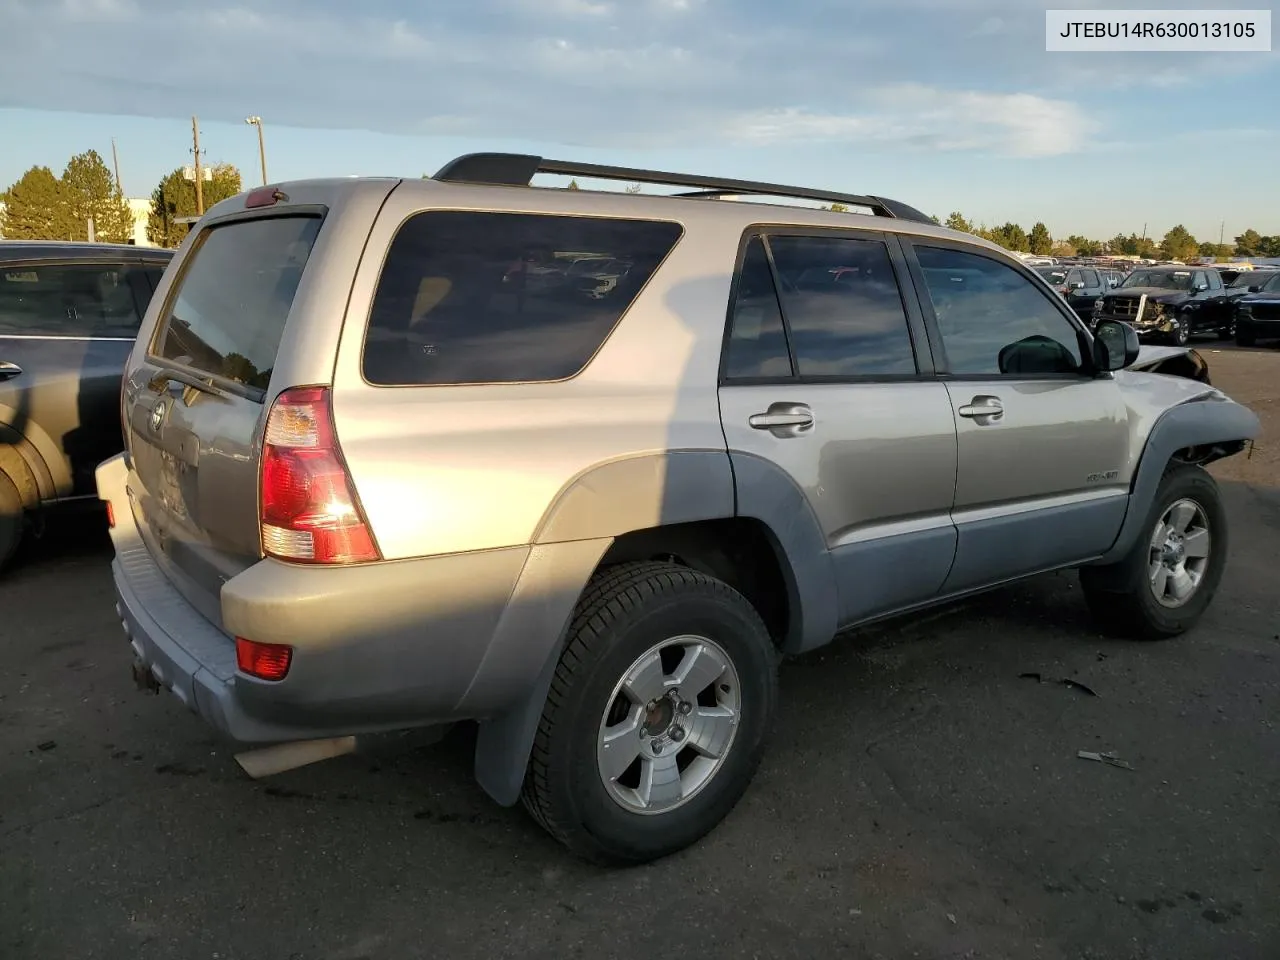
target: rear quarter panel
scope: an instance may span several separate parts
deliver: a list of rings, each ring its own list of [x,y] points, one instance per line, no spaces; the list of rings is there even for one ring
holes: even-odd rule
[[[685,234],[585,369],[573,378],[561,382],[470,386],[376,387],[365,382],[360,367],[365,330],[384,256],[400,224],[415,212],[438,208],[645,217],[644,209],[628,198],[597,194],[566,198],[563,191],[516,188],[453,188],[440,184],[407,184],[390,197],[375,226],[355,280],[338,354],[333,396],[338,435],[357,490],[383,554],[389,559],[495,548],[534,542],[551,506],[577,481],[574,503],[591,502],[602,524],[550,524],[551,538],[571,539],[656,525],[670,506],[667,452],[713,452],[723,465],[717,478],[723,516],[732,514],[732,493],[716,390],[724,320],[740,227],[694,216],[681,220]],[[640,467],[590,472],[601,465],[652,456]],[[626,510],[626,521],[609,525],[610,505]]]

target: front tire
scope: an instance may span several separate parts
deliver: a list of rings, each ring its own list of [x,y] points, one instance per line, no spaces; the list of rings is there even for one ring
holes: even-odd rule
[[[1177,327],[1173,334],[1174,343],[1179,346],[1186,346],[1190,339],[1190,322],[1187,317],[1181,318]]]
[[[523,803],[537,821],[578,856],[598,862],[643,863],[686,848],[711,831],[736,805],[755,774],[774,715],[777,696],[777,655],[764,624],[749,602],[725,583],[696,571],[670,563],[642,562],[605,568],[592,580],[577,608],[539,725],[523,788]]]
[[[1081,568],[1080,575],[1085,598],[1097,623],[1110,633],[1144,639],[1160,639],[1179,635],[1196,624],[1211,602],[1224,572],[1228,545],[1228,528],[1216,481],[1203,468],[1192,465],[1170,466],[1160,483],[1140,535],[1126,557],[1112,565]]]

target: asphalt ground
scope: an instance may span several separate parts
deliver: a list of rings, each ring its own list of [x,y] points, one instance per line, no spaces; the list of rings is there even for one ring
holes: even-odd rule
[[[1192,958],[1277,960],[1280,943],[1280,350],[1221,348],[1204,345],[1215,382],[1263,416],[1266,430],[1252,454],[1215,465],[1232,523],[1231,558],[1221,591],[1199,628],[1181,639],[1151,644],[1106,640],[1090,625],[1074,574],[1048,575],[932,615],[851,634],[826,650],[783,666],[781,714],[767,758],[749,793],[728,820],[699,845],[656,864],[613,872],[575,862],[524,814],[491,805],[469,776],[471,732],[461,728],[434,746],[392,739],[370,751],[255,782],[242,775],[228,750],[172,697],[140,694],[130,680],[128,648],[113,613],[109,544],[101,522],[67,521],[51,530],[0,585],[0,957],[265,960],[538,957]],[[1079,750],[1115,753],[1133,769],[1079,759]]]

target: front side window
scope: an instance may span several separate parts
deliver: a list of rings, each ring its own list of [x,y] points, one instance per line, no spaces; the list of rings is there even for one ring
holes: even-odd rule
[[[837,237],[770,236],[768,240],[778,278],[780,298],[799,377],[898,377],[918,373],[902,297],[886,244],[878,240]]]
[[[362,360],[364,377],[374,385],[393,386],[553,381],[573,377],[585,367],[680,238],[683,228],[673,222],[554,215],[458,211],[429,211],[415,215],[401,227],[391,245],[374,298]]]
[[[140,265],[122,263],[38,263],[23,265],[0,265],[0,335],[90,338],[131,338],[136,336],[149,299],[149,289]]]
[[[1080,374],[1084,368],[1078,330],[1029,279],[1011,267],[991,258],[947,248],[918,246],[914,249],[922,270],[948,360],[949,372],[956,375],[1027,375]]]

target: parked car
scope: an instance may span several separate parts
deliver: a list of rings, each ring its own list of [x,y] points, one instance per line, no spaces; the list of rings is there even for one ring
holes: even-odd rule
[[[1093,324],[1102,319],[1122,321],[1132,326],[1141,337],[1166,340],[1183,346],[1194,336],[1215,335],[1221,338],[1234,337],[1234,313],[1217,270],[1189,267],[1163,266],[1136,269],[1115,289],[1098,300],[1090,319]]]
[[[1118,275],[1090,266],[1076,266],[1036,267],[1042,277],[1061,294],[1078,316],[1087,321],[1091,317],[1096,301],[1119,282]]]
[[[592,860],[643,862],[691,845],[725,817],[751,782],[776,711],[778,658],[827,645],[840,629],[948,601],[1045,571],[1079,567],[1084,596],[1102,626],[1137,637],[1172,637],[1192,627],[1210,604],[1226,563],[1226,514],[1205,463],[1239,452],[1259,431],[1258,417],[1203,381],[1130,370],[1142,351],[1132,327],[1100,320],[1095,334],[1014,255],[890,199],[501,154],[460,157],[428,180],[354,179],[290,182],[257,189],[213,206],[164,277],[127,365],[123,402],[127,450],[98,467],[98,491],[109,506],[118,607],[140,685],[167,689],[235,743],[271,745],[274,770],[345,749],[364,733],[478,720],[474,772],[496,802],[523,804],[555,838]],[[632,267],[600,298],[566,285],[531,296],[503,282],[512,264],[571,250],[597,251]],[[695,197],[524,188],[538,172],[700,188]],[[841,203],[866,214],[709,199],[729,193]]]
[[[1271,272],[1252,278],[1254,282],[1247,288],[1248,292],[1233,301],[1235,316],[1235,336],[1237,345],[1253,346],[1260,340],[1270,340],[1280,338],[1280,272]]]
[[[136,246],[58,242],[29,242],[0,240],[0,568],[12,557],[27,529],[39,526],[45,510],[75,502],[97,503],[94,476],[97,464],[123,449],[119,404],[124,365],[143,314],[173,252]]]

